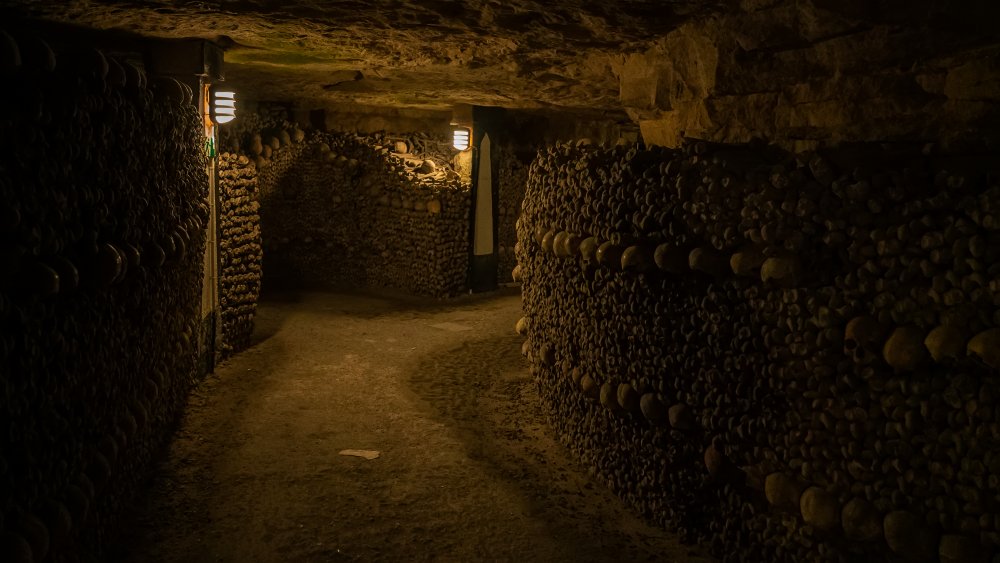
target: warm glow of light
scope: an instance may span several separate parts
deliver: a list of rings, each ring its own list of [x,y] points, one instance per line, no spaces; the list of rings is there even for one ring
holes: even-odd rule
[[[470,146],[470,131],[466,128],[458,128],[454,130],[453,145],[454,148],[460,151],[467,150]]]
[[[231,91],[214,90],[212,100],[212,116],[214,121],[219,124],[224,124],[233,121],[236,115],[236,107],[235,92]]]

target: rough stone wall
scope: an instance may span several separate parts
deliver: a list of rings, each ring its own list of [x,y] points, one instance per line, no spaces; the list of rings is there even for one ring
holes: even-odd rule
[[[248,348],[253,331],[257,302],[260,295],[262,254],[258,192],[257,167],[245,157],[223,152],[218,162],[220,272],[219,281],[221,329],[221,353],[223,358]]]
[[[318,109],[322,111],[322,120],[326,130],[365,135],[389,131],[418,131],[427,133],[430,137],[450,136],[454,128],[450,125],[453,115],[451,107],[441,110],[423,110],[411,107],[391,105],[369,106],[352,103],[343,104],[323,104],[319,108],[311,107],[307,110],[298,110],[295,121],[303,124],[310,123],[315,126],[317,117],[311,113]]]
[[[246,143],[259,172],[265,286],[338,289],[364,287],[392,288],[435,297],[453,296],[465,291],[467,275],[469,187],[443,162],[449,154],[441,149],[444,141],[421,134],[393,137],[382,134],[365,136],[333,132],[304,132],[287,123],[273,130],[273,135],[250,134]]]
[[[190,89],[168,78],[149,82],[139,66],[80,45],[67,45],[56,54],[40,38],[0,33],[3,83],[0,108],[0,309],[0,543],[0,559],[6,562],[75,561],[82,557],[100,558],[100,549],[179,414],[197,370],[197,350],[207,188],[203,134]]]
[[[563,145],[540,153],[530,171],[524,213],[519,221],[516,277],[523,282],[524,318],[517,324],[542,397],[563,440],[619,495],[651,519],[705,544],[723,561],[988,561],[1000,544],[1000,526],[995,514],[1000,498],[1000,415],[996,386],[1000,364],[1000,194],[994,161],[864,147],[798,156],[768,147],[698,143],[674,151]]]
[[[795,149],[812,149],[822,143],[891,141],[904,138],[948,145],[960,151],[987,144],[997,147],[1000,118],[1000,40],[987,23],[1000,18],[1000,9],[992,2],[967,2],[960,5],[921,0],[903,3],[891,1],[744,0],[720,17],[687,23],[662,38],[645,52],[623,55],[614,66],[619,78],[622,103],[641,126],[645,141],[675,147],[684,136],[724,142],[745,142],[756,136]]]

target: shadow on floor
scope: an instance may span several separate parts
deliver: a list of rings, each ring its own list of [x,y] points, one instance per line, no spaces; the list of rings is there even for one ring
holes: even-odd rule
[[[408,368],[411,391],[429,404],[434,416],[460,439],[468,457],[496,482],[504,483],[509,490],[520,497],[535,521],[546,523],[545,535],[562,548],[559,554],[539,555],[537,560],[606,561],[641,561],[708,562],[672,534],[646,525],[603,485],[589,478],[586,470],[559,441],[549,424],[526,362],[520,353],[521,338],[510,330],[507,335],[469,340],[456,347],[431,351]]]

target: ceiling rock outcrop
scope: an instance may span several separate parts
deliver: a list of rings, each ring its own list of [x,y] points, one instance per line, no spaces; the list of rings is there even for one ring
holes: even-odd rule
[[[613,57],[622,52],[644,49],[652,40],[688,20],[718,11],[721,2],[690,0],[606,2],[573,1],[552,3],[539,0],[492,1],[394,0],[331,2],[316,0],[125,1],[77,0],[54,2],[15,0],[4,3],[31,17],[94,28],[122,30],[153,37],[200,37],[214,39],[227,48],[227,75],[237,86],[261,99],[282,99],[441,108],[457,103],[537,108],[541,107],[619,109],[618,80],[610,68]]]
[[[613,65],[621,86],[621,99],[630,116],[639,123],[646,141],[676,147],[683,135],[726,142],[745,142],[755,137],[774,141],[805,151],[824,143],[918,141],[958,144],[974,142],[994,150],[1000,148],[996,132],[1000,123],[1000,33],[984,22],[1000,20],[1000,4],[969,2],[959,10],[923,0],[908,3],[812,0],[742,0],[740,8],[712,18],[689,22],[664,35],[645,51],[621,55]]]
[[[162,38],[199,37],[215,40],[226,49],[226,78],[250,99],[295,101],[299,107],[374,106],[446,110],[459,103],[550,111],[637,122],[646,141],[675,147],[683,136],[741,143],[757,136],[802,151],[824,144],[860,141],[970,143],[996,150],[1000,118],[1000,6],[995,0],[966,0],[961,6],[937,0],[645,0],[609,2],[520,0],[506,1],[383,0],[338,2],[310,0],[123,1],[93,0],[50,1],[0,0],[0,5],[30,18]]]

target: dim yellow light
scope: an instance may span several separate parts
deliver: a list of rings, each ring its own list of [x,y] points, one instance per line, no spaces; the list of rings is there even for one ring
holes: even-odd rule
[[[212,103],[212,117],[215,122],[219,124],[224,124],[230,122],[235,119],[236,113],[236,107],[235,92],[231,91],[217,90],[213,90]]]
[[[462,151],[467,150],[470,146],[470,130],[466,128],[458,128],[454,129],[453,146],[456,150]]]

